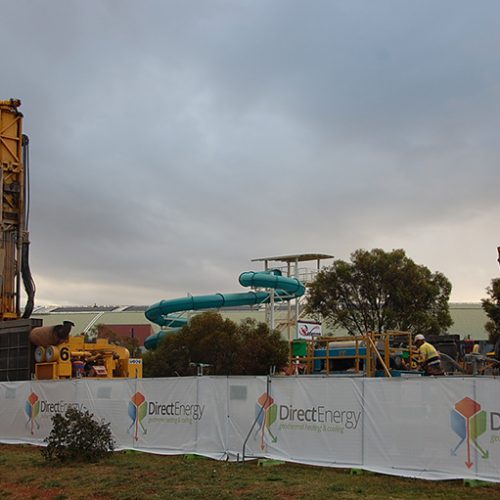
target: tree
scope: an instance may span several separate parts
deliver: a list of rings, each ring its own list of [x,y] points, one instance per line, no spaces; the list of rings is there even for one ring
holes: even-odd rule
[[[308,309],[310,313],[319,314],[333,327],[342,327],[352,335],[360,334],[371,331],[380,333],[389,330],[409,331],[413,333],[432,334],[442,334],[452,323],[448,305],[451,283],[442,273],[437,272],[433,273],[426,267],[417,264],[407,257],[404,250],[399,249],[388,252],[378,249],[368,251],[360,249],[351,254],[351,263],[336,259],[331,266],[319,272],[315,280],[309,288],[308,299]]]
[[[279,331],[270,329],[265,323],[258,323],[252,319],[248,318],[239,325],[240,341],[241,343],[239,365],[241,369],[241,374],[246,375],[263,375],[268,373],[270,367],[274,367],[278,370],[284,367],[288,363],[289,347],[287,342],[282,339]]]
[[[103,324],[97,324],[91,328],[89,333],[86,334],[85,339],[86,342],[94,343],[97,338],[107,339],[109,343],[125,347],[129,352],[131,358],[140,358],[142,354],[139,341],[137,338],[128,336],[120,336],[107,325]]]
[[[177,333],[166,336],[160,343],[156,350],[144,355],[144,373],[146,377],[177,376],[193,375],[197,373],[197,365],[207,365],[204,373],[216,375],[260,375],[268,373],[270,367],[275,365],[278,370],[287,364],[288,356],[288,344],[281,339],[278,332],[270,330],[267,325],[248,319],[239,324],[224,318],[217,312],[206,312],[193,317],[191,321]]]
[[[482,299],[482,307],[489,319],[485,326],[489,336],[489,342],[495,344],[500,338],[500,278],[496,278],[491,281],[491,285],[486,289],[489,297],[486,299]]]
[[[165,337],[159,344],[156,350],[144,353],[143,358],[143,371],[144,377],[158,377],[181,376],[192,375],[196,372],[190,368],[190,362],[189,353],[182,341],[180,332],[173,333]]]

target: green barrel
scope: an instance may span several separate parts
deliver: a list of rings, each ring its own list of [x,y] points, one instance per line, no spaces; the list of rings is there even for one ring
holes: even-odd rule
[[[307,356],[307,346],[308,342],[306,340],[302,339],[296,339],[292,341],[292,355],[295,356],[303,357]]]

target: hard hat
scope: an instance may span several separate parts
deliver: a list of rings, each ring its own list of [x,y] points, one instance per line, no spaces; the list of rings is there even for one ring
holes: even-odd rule
[[[424,335],[420,334],[416,335],[414,339],[415,341],[415,342],[420,340],[425,341],[425,339]]]

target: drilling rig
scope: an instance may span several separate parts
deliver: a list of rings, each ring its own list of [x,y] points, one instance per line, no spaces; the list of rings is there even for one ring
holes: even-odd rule
[[[23,116],[19,109],[21,103],[19,99],[0,100],[0,188],[1,194],[0,217],[0,380],[17,380],[29,378],[32,355],[28,334],[34,326],[41,326],[41,321],[29,319],[34,307],[35,286],[31,274],[29,264],[29,235],[28,231],[29,213],[29,141],[27,136],[23,134]],[[26,296],[26,306],[21,309],[21,289],[23,284]]]
[[[19,109],[20,99],[0,100],[0,188],[2,200],[0,208],[0,381],[11,381],[32,379],[62,379],[83,375],[109,378],[120,377],[142,377],[142,359],[131,359],[127,348],[109,344],[104,338],[92,344],[85,343],[83,336],[73,337],[69,335],[73,323],[66,321],[61,325],[42,327],[41,319],[30,319],[34,306],[35,287],[29,265],[29,235],[28,231],[29,215],[29,141],[22,128],[23,116]],[[21,289],[23,285],[27,303],[21,308]],[[88,374],[79,369],[85,362],[89,367]]]
[[[23,114],[17,109],[22,103],[18,100],[13,99],[6,101],[0,101],[0,186],[2,198],[2,204],[0,208],[0,274],[1,278],[0,305],[0,320],[9,320],[21,318],[20,298],[22,278],[27,296],[27,302],[22,317],[29,318],[33,310],[35,289],[29,266],[29,235],[28,231],[29,213],[29,156],[28,152],[29,142],[28,137],[22,133],[22,124]]]

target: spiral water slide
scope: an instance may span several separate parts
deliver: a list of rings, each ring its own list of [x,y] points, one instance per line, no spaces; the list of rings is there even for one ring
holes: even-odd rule
[[[185,325],[188,320],[179,316],[183,313],[189,311],[226,308],[250,305],[268,304],[274,295],[274,301],[287,301],[302,296],[305,292],[305,285],[296,278],[284,277],[279,270],[257,272],[250,271],[242,273],[239,277],[239,282],[242,286],[269,290],[271,291],[261,291],[253,290],[243,293],[217,294],[198,296],[191,296],[161,301],[153,305],[146,310],[145,315],[148,320],[162,327],[177,329]],[[147,338],[144,343],[145,348],[149,350],[155,350],[158,344],[169,332],[165,329]]]

